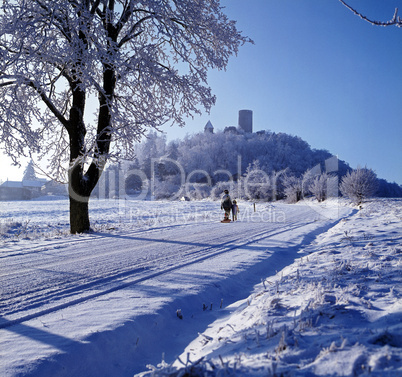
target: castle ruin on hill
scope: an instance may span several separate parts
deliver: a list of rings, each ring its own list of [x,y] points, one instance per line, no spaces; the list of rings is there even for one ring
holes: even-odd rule
[[[253,114],[252,110],[239,110],[238,119],[238,127],[232,126],[225,127],[224,131],[225,133],[229,132],[236,133],[252,133],[253,131]],[[204,132],[207,133],[214,133],[214,128],[210,120],[209,120],[205,126],[204,128]]]

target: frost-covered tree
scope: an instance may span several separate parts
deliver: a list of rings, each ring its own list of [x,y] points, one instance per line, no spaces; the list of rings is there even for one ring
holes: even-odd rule
[[[376,175],[374,171],[366,167],[364,168],[357,168],[356,170],[350,171],[343,177],[340,186],[340,190],[343,195],[350,198],[356,204],[361,204],[363,200],[374,195],[378,188],[378,180]]]
[[[271,179],[266,172],[262,170],[258,159],[248,166],[246,173],[242,180],[242,186],[244,193],[246,199],[258,199],[273,200],[273,188],[272,184]]]
[[[323,173],[318,176],[315,177],[312,181],[309,186],[309,190],[315,197],[320,203],[326,199],[327,199],[327,184],[329,179],[329,175],[327,173]]]
[[[29,180],[33,181],[37,180],[36,174],[33,161],[31,160],[28,164],[24,171],[23,180],[24,181]]]
[[[63,174],[69,183],[71,233],[89,231],[88,200],[108,160],[113,157],[132,156],[133,144],[144,134],[146,127],[158,128],[166,123],[183,125],[185,117],[194,115],[204,109],[209,110],[215,101],[207,82],[207,69],[225,69],[230,56],[237,53],[239,46],[249,40],[239,33],[234,22],[227,18],[218,0],[146,0],[4,0],[1,5],[0,24],[0,145],[17,164],[20,156],[30,154],[49,160],[48,171],[59,180]]]
[[[137,147],[136,157],[138,161],[138,165],[139,169],[143,171],[150,180],[152,173],[152,169],[157,164],[153,161],[160,158],[165,155],[166,151],[166,136],[161,136],[156,132],[150,132],[146,137]]]
[[[310,186],[310,191],[315,197],[319,202],[321,202],[329,198],[335,198],[339,196],[339,181],[338,176],[334,174],[323,173],[318,177],[316,177]]]
[[[283,178],[284,193],[286,197],[286,200],[290,203],[295,203],[301,200],[302,199],[303,187],[303,181],[301,177],[297,177],[293,175],[289,174],[286,174]]]

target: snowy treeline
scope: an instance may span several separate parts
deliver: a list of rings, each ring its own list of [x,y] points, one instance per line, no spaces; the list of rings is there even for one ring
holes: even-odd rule
[[[193,199],[200,199],[208,197],[219,198],[226,187],[235,198],[273,200],[285,198],[290,202],[295,202],[306,196],[313,196],[322,202],[329,196],[337,196],[342,179],[351,169],[348,165],[325,150],[314,150],[302,138],[282,133],[266,131],[251,134],[247,133],[219,132],[214,134],[210,133],[201,133],[186,137],[182,140],[167,142],[166,137],[155,132],[149,134],[145,140],[136,146],[136,159],[124,168],[112,167],[110,171],[116,182],[121,181],[120,190],[124,187],[126,193],[144,198],[151,195],[156,199],[175,199],[186,197]],[[402,196],[402,188],[395,184],[393,196]],[[389,184],[385,181],[381,186],[386,188]]]
[[[283,181],[285,175],[291,175],[299,176],[313,167],[321,171],[321,167],[325,171],[324,161],[332,157],[329,152],[322,150],[312,150],[308,144],[300,138],[281,133],[275,133],[267,131],[256,134],[243,134],[226,132],[210,133],[200,133],[192,136],[188,136],[183,140],[174,141],[167,143],[166,138],[155,133],[151,133],[137,148],[135,161],[130,167],[131,171],[142,172],[130,175],[126,182],[126,190],[131,191],[142,191],[152,180],[152,187],[155,198],[167,198],[187,196],[191,198],[219,197],[224,188],[228,188],[235,196],[249,199],[254,198],[271,200],[284,197]],[[340,167],[344,173],[347,169],[347,165],[341,162]]]

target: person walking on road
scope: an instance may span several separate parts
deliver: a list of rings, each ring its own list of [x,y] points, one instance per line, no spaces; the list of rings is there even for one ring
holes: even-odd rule
[[[230,222],[230,213],[232,206],[232,201],[228,190],[224,190],[224,196],[222,197],[221,204],[221,210],[222,208],[225,212],[225,217],[223,221],[228,222]]]

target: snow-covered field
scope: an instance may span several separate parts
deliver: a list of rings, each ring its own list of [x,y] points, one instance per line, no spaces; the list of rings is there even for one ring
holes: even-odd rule
[[[186,376],[402,376],[402,278],[401,274],[402,238],[402,200],[372,200],[359,211],[344,202],[336,200],[321,203],[305,202],[297,205],[257,203],[255,213],[252,203],[240,203],[240,222],[221,225],[219,203],[209,201],[185,202],[91,201],[90,212],[94,233],[78,236],[68,235],[68,202],[64,200],[0,203],[0,376],[52,376],[118,377],[138,375]]]

